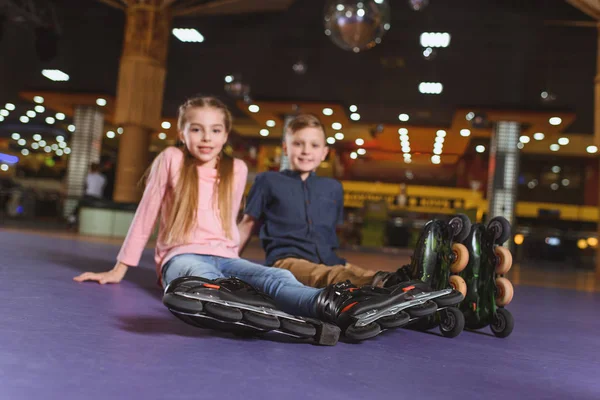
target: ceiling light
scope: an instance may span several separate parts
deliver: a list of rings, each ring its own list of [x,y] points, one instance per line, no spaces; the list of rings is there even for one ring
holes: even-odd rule
[[[558,144],[562,146],[564,146],[568,145],[570,141],[569,139],[565,137],[562,137],[558,139]]]
[[[330,108],[324,108],[322,111],[323,114],[327,116],[329,116],[333,115],[333,110]]]
[[[556,126],[561,124],[562,123],[562,119],[559,117],[553,117],[549,119],[549,123],[552,125]]]
[[[451,37],[450,33],[428,32],[423,32],[420,37],[420,42],[422,47],[448,47],[450,43]]]
[[[249,112],[256,113],[260,111],[260,107],[258,105],[254,104],[253,104],[248,107]]]
[[[342,129],[342,124],[338,122],[334,122],[331,126],[333,130],[338,130]]]
[[[161,123],[161,127],[164,129],[170,129],[171,125],[172,124],[168,121],[164,121]]]
[[[460,135],[463,137],[469,137],[471,133],[472,132],[468,129],[461,129],[460,131]]]
[[[400,113],[398,117],[400,121],[405,122],[409,120],[409,115],[405,113],[402,113],[401,115]]]
[[[42,75],[49,79],[53,81],[67,81],[70,79],[69,75],[57,69],[45,69],[43,70],[42,71]],[[42,101],[43,103],[43,99],[42,97]],[[35,102],[35,97],[34,100]]]
[[[200,43],[204,41],[204,36],[199,32],[195,29],[191,28],[174,28],[172,31],[173,35],[179,39],[180,41],[189,43],[190,42]]]
[[[359,138],[355,140],[355,144],[359,146],[362,146],[364,144],[364,140],[361,138]]]
[[[476,146],[475,150],[479,153],[481,153],[485,152],[485,146],[481,145],[477,145],[479,146]]]
[[[544,139],[545,137],[544,133],[538,132],[536,133],[534,133],[533,138],[536,140],[540,141]]]
[[[443,90],[443,86],[442,83],[436,82],[421,82],[418,88],[420,93],[425,94],[441,94]]]

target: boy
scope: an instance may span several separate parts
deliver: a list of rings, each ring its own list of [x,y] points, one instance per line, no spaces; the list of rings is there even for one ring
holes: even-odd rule
[[[395,273],[370,271],[348,263],[334,252],[339,245],[335,226],[343,222],[343,191],[341,183],[334,179],[316,176],[315,171],[328,154],[324,127],[317,117],[305,113],[294,118],[287,126],[283,148],[289,159],[291,169],[278,172],[270,171],[259,174],[249,193],[244,217],[239,225],[241,252],[247,243],[256,224],[262,222],[260,237],[266,256],[266,264],[291,271],[299,281],[306,285],[321,288],[333,283],[349,280],[355,285],[390,286],[409,279],[401,270]]]

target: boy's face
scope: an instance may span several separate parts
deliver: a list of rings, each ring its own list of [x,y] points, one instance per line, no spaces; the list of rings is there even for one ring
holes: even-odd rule
[[[320,128],[309,127],[299,130],[292,134],[287,134],[284,146],[284,150],[289,159],[291,169],[303,173],[308,173],[317,169],[321,162],[325,160],[329,150],[326,145],[324,132]]]

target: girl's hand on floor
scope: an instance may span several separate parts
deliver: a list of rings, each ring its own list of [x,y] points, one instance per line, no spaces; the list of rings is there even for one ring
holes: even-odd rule
[[[119,283],[124,277],[127,271],[128,266],[122,263],[118,262],[113,269],[109,271],[98,273],[86,272],[80,275],[73,278],[76,282],[91,281],[96,281],[101,284],[112,283]]]

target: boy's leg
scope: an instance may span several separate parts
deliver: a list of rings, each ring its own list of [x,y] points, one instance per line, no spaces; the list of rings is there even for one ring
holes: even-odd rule
[[[241,259],[221,259],[219,263],[219,268],[225,276],[234,276],[248,283],[258,290],[265,293],[270,296],[281,310],[290,314],[295,315],[309,317],[317,317],[316,306],[316,299],[322,290],[302,285],[289,271],[274,268],[270,268]]]
[[[331,284],[342,282],[348,280],[353,284],[359,287],[372,284],[376,271],[367,270],[351,264],[331,266],[313,263],[309,261],[297,258],[285,258],[275,262],[274,267],[288,270],[302,283],[308,286],[319,288],[323,288]]]
[[[179,277],[192,276],[200,277],[212,280],[223,277],[225,276],[217,269],[215,258],[208,256],[193,254],[183,254],[174,257],[168,261],[162,270],[162,278],[163,286],[166,287],[170,282]]]

